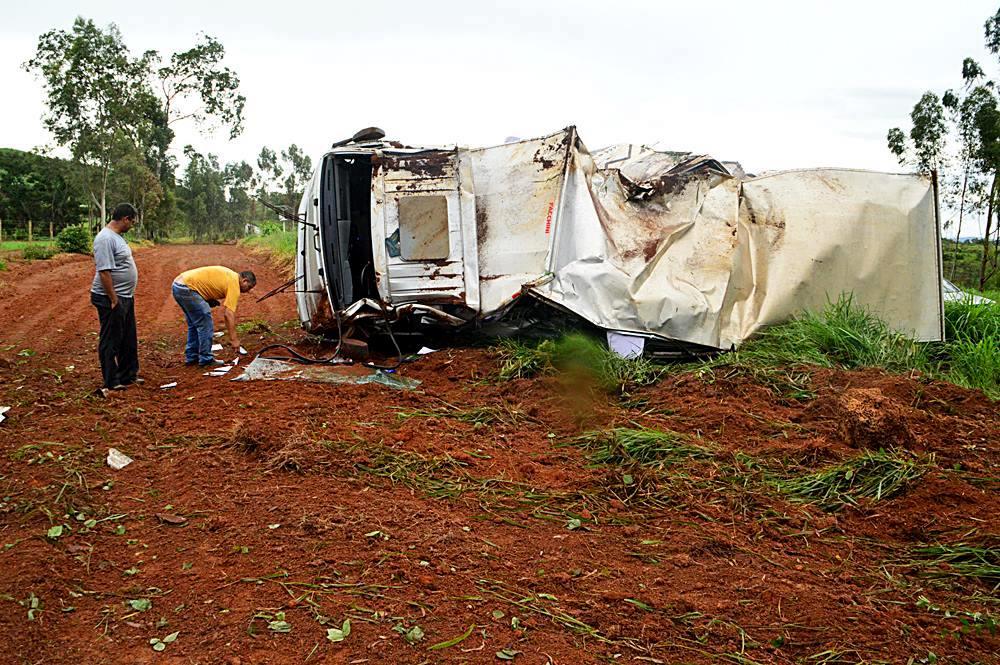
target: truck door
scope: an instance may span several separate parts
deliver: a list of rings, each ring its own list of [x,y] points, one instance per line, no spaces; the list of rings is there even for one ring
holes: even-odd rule
[[[396,305],[411,302],[464,305],[475,311],[480,307],[475,225],[475,201],[470,167],[456,149],[400,153],[384,153],[373,161],[372,243],[379,293],[385,301]]]

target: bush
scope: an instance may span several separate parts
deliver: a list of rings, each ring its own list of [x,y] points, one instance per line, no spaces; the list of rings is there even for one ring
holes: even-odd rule
[[[48,245],[29,245],[22,250],[22,258],[26,260],[47,260],[59,253],[59,249]]]
[[[260,223],[259,227],[261,236],[268,236],[283,232],[282,224],[272,221],[265,221]]]
[[[0,260],[0,271],[5,271],[7,267],[6,262],[5,262],[2,260]]]
[[[82,225],[73,225],[66,227],[60,231],[56,238],[57,244],[61,251],[69,253],[89,254],[92,250],[92,239],[88,228]]]

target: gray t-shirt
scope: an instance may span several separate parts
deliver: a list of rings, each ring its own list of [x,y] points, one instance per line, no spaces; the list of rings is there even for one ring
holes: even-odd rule
[[[93,253],[96,269],[91,291],[99,295],[107,295],[100,280],[100,271],[109,270],[115,292],[120,297],[133,298],[138,278],[137,269],[129,246],[123,238],[109,227],[105,227],[96,236],[93,243]]]

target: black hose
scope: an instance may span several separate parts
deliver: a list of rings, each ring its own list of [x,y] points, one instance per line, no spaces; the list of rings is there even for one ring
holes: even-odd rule
[[[334,310],[334,315],[337,323],[338,337],[338,342],[334,351],[330,357],[326,358],[311,358],[302,354],[285,344],[272,344],[265,347],[258,352],[255,358],[260,358],[280,360],[292,360],[304,364],[333,364],[336,359],[340,356],[343,340],[342,324],[340,315],[338,311]],[[284,349],[290,355],[285,357],[263,356],[266,351],[277,348]]]

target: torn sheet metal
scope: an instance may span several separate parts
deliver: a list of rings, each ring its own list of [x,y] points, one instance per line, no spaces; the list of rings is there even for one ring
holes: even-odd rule
[[[941,340],[943,331],[939,237],[932,185],[926,177],[839,169],[818,169],[747,175],[738,163],[692,153],[660,151],[641,145],[612,146],[590,154],[572,127],[548,136],[486,148],[405,149],[390,141],[339,147],[324,158],[323,165],[337,160],[340,180],[370,183],[371,206],[355,203],[344,208],[330,193],[329,174],[321,165],[303,199],[297,270],[307,287],[298,295],[300,318],[310,331],[332,329],[337,320],[330,302],[340,302],[347,286],[352,296],[339,313],[359,324],[382,320],[391,325],[405,317],[428,326],[459,328],[499,318],[526,292],[608,330],[725,349],[735,347],[763,326],[781,322],[805,309],[818,309],[847,292],[898,330],[921,340]],[[330,237],[351,238],[331,271]]]
[[[388,373],[382,370],[355,365],[332,365],[322,364],[306,365],[275,359],[257,357],[244,368],[244,373],[232,380],[237,381],[270,380],[292,380],[339,384],[378,384],[398,389],[410,390],[421,384],[419,380]]]

